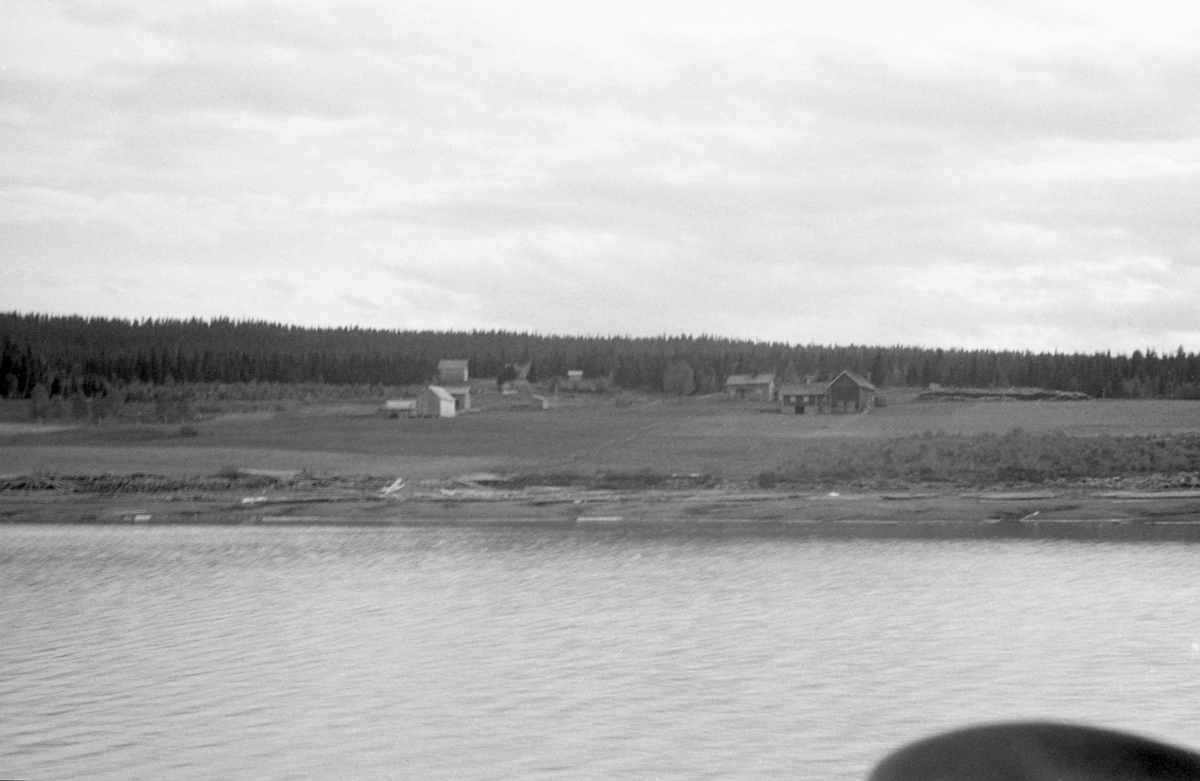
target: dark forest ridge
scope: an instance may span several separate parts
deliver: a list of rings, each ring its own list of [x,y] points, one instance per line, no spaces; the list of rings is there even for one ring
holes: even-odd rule
[[[132,319],[0,313],[0,396],[27,398],[37,384],[71,387],[92,396],[107,386],[133,383],[248,382],[273,383],[319,382],[340,385],[413,385],[429,381],[441,358],[467,358],[472,378],[496,377],[510,364],[529,364],[531,381],[562,376],[569,370],[582,370],[585,378],[605,378],[616,388],[660,392],[667,369],[685,361],[695,373],[694,393],[718,392],[730,374],[772,372],[788,383],[809,378],[827,380],[848,368],[879,386],[1034,387],[1085,393],[1095,397],[1200,398],[1200,353],[1136,351],[1130,355],[1045,353],[867,345],[832,346],[758,342],[709,336],[569,336],[491,331],[386,331],[353,327],[312,328],[257,321]]]

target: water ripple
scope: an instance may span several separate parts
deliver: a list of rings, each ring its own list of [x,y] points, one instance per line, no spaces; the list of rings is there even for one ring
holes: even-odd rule
[[[1127,728],[1188,742],[1192,707],[1200,691],[1200,590],[1189,575],[1193,548],[1169,545],[1078,545],[1062,543],[895,543],[648,537],[622,530],[586,535],[541,531],[0,526],[0,776],[65,779],[234,777],[276,780],[326,777],[456,779],[772,778],[859,779],[879,754],[920,734],[974,720],[1049,715]]]

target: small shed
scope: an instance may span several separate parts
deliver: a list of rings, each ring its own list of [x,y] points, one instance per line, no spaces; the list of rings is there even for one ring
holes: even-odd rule
[[[855,373],[848,371],[842,371],[829,385],[829,395],[830,407],[836,410],[841,404],[841,410],[846,412],[850,409],[861,411],[868,409],[874,405],[877,388],[865,378]]]
[[[575,369],[571,369],[566,372],[566,378],[565,383],[559,383],[564,390],[573,391],[589,391],[594,390],[587,381],[584,380],[583,374],[583,370]]]
[[[406,416],[410,416],[414,414],[416,410],[416,399],[389,399],[384,402],[381,411],[392,417]]]
[[[444,386],[447,385],[457,385],[465,383],[469,380],[468,359],[444,359],[439,361],[438,366],[438,371],[439,383]]]
[[[467,411],[471,410],[471,387],[468,385],[443,385],[443,389],[453,397],[457,411]]]
[[[807,409],[811,408],[817,411],[822,411],[827,408],[829,401],[829,392],[828,385],[823,383],[806,383],[802,384],[786,383],[779,386],[779,397],[782,412],[793,412],[797,414],[804,414]]]
[[[730,397],[741,400],[751,400],[772,401],[776,396],[775,376],[771,374],[735,374],[726,379],[725,388]]]
[[[442,386],[430,385],[416,398],[416,415],[423,417],[454,417],[456,409],[455,398]]]

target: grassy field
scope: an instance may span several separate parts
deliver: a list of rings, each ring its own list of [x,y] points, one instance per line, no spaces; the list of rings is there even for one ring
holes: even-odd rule
[[[1105,460],[1143,448],[1152,455],[1115,464],[1125,470],[1200,470],[1200,458],[1190,446],[1200,435],[1200,401],[917,402],[914,393],[892,391],[889,405],[864,414],[784,416],[777,408],[708,398],[677,400],[643,398],[619,407],[609,396],[563,398],[546,412],[515,406],[508,397],[480,395],[478,413],[442,420],[389,418],[377,413],[377,404],[293,404],[234,414],[210,414],[185,425],[138,422],[135,407],[121,420],[64,428],[64,421],[30,427],[26,402],[0,402],[0,474],[209,474],[231,467],[416,478],[449,476],[471,471],[586,473],[605,471],[712,474],[729,480],[800,481],[855,480],[855,463],[897,480],[942,479],[927,470],[980,453],[1002,465],[1040,464],[1042,470],[1066,469],[1065,463],[1043,462],[1042,451],[1067,459],[1093,458],[1093,471],[1106,474]],[[1170,457],[1154,462],[1157,443],[1170,437]],[[805,464],[840,464],[840,471],[814,472]],[[971,482],[996,479],[996,471],[982,471]]]

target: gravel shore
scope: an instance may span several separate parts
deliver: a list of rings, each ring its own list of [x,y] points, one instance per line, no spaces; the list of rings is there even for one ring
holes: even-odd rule
[[[1200,489],[1151,490],[1105,485],[979,489],[919,486],[882,490],[858,489],[795,491],[757,489],[747,485],[682,490],[613,490],[540,486],[512,489],[463,481],[422,481],[412,485],[370,477],[313,477],[298,474],[246,473],[221,477],[164,477],[151,475],[71,477],[23,476],[0,478],[0,523],[473,526],[519,526],[577,530],[624,528],[827,537],[1016,538],[1134,540],[1200,540]]]

